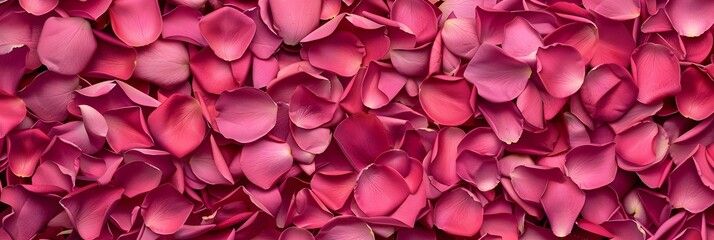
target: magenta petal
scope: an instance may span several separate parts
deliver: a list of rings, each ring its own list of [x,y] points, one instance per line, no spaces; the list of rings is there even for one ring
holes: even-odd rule
[[[295,91],[290,102],[289,111],[289,115],[292,122],[298,127],[306,129],[313,129],[318,127],[331,121],[338,107],[337,103],[332,102],[319,96],[303,86],[299,86]]]
[[[591,65],[596,65],[610,63],[617,64],[624,67],[629,64],[630,55],[636,46],[635,40],[633,39],[631,30],[622,22],[615,21],[604,18],[597,17],[595,22],[597,27],[599,28],[598,34],[599,40],[597,44],[597,49],[591,61]]]
[[[311,187],[316,196],[331,210],[336,210],[342,207],[354,190],[355,184],[358,174],[354,172],[350,172],[340,175],[327,175],[318,173],[314,175],[310,182]]]
[[[606,121],[610,121],[617,120],[625,114],[635,102],[637,96],[636,92],[638,91],[629,72],[621,66],[612,64],[606,64],[594,67],[587,75],[580,92],[580,96],[586,111],[594,118]]]
[[[616,144],[616,150],[618,157],[618,164],[622,169],[633,171],[645,169],[663,160],[667,155],[669,147],[669,140],[664,129],[660,126],[653,122],[644,122],[630,128],[616,136],[614,140]]]
[[[4,138],[10,131],[23,121],[25,117],[27,110],[25,107],[26,105],[23,100],[18,97],[6,94],[0,90],[0,109],[3,109],[4,113],[0,117],[0,138]]]
[[[370,227],[363,221],[353,216],[340,216],[334,218],[324,225],[320,232],[314,238],[318,240],[335,240],[339,239],[360,240],[371,240],[375,239],[374,233]]]
[[[456,160],[456,171],[459,176],[466,181],[475,186],[481,191],[485,192],[494,189],[500,181],[501,176],[496,158],[492,156],[483,156],[477,153],[470,151],[463,151]]]
[[[291,227],[286,229],[281,233],[279,240],[315,240],[315,237],[308,230],[301,228],[295,227]]]
[[[461,129],[453,127],[449,127],[447,128],[443,128],[438,134],[436,138],[432,152],[432,158],[428,166],[427,172],[437,181],[442,184],[450,186],[457,184],[461,179],[458,174],[456,161],[459,155],[457,151],[459,144],[466,135]]]
[[[441,35],[444,45],[449,51],[458,56],[466,58],[471,58],[474,56],[480,45],[480,40],[477,31],[477,24],[474,19],[460,18],[446,20],[441,31]]]
[[[702,121],[714,113],[714,99],[710,99],[714,96],[714,80],[706,73],[696,67],[688,67],[682,74],[682,87],[683,91],[676,95],[675,99],[679,112],[684,116],[698,121]]]
[[[242,143],[252,142],[267,134],[276,125],[278,107],[268,94],[257,89],[251,88],[242,88],[222,93],[216,103],[216,110],[218,113],[216,120],[220,133],[227,137]],[[234,104],[238,102],[242,104]]]
[[[532,60],[535,53],[543,44],[540,34],[536,31],[530,23],[521,17],[517,17],[511,22],[506,25],[504,31],[504,41],[502,45],[505,51],[515,57],[521,57],[528,60]]]
[[[545,45],[557,44],[558,43],[571,46],[579,51],[583,59],[586,63],[589,62],[596,50],[598,39],[598,30],[594,24],[581,22],[575,22],[563,25],[546,36],[543,40]]]
[[[215,185],[231,185],[235,183],[232,176],[226,161],[216,142],[214,137],[210,135],[208,141],[204,141],[202,145],[192,154],[188,163],[193,174],[200,180],[208,184]],[[199,139],[203,139],[202,135]]]
[[[616,1],[618,0],[584,0],[583,4],[585,8],[593,11],[605,17],[615,20],[621,21],[628,20],[636,18],[640,15],[640,1],[634,0]]]
[[[187,81],[190,74],[189,65],[189,57],[188,50],[184,43],[175,41],[162,40],[158,40],[149,45],[137,49],[138,55],[134,76],[138,78],[167,89],[175,88],[179,85]]]
[[[31,14],[39,16],[47,13],[51,11],[58,5],[59,1],[60,0],[20,0],[19,3],[21,7]]]
[[[167,13],[163,17],[163,29],[161,34],[164,39],[184,41],[192,44],[205,47],[208,43],[201,33],[199,27],[199,21],[203,15],[197,10],[193,8],[184,6],[179,6]]]
[[[493,45],[485,44],[480,47],[473,58],[469,63],[464,73],[465,78],[476,86],[478,90],[478,94],[485,99],[494,102],[502,102],[509,101],[517,97],[525,88],[529,78],[532,72],[530,67],[525,63],[509,55],[501,49]]]
[[[251,42],[250,49],[257,58],[266,59],[270,57],[279,47],[283,40],[275,34],[263,21],[260,17],[259,11],[253,10],[254,11],[249,11],[245,14],[252,18],[255,23],[256,27],[256,31],[255,36]]]
[[[112,0],[83,1],[77,0],[73,0],[69,1],[60,1],[59,8],[61,8],[65,11],[71,16],[87,18],[87,19],[96,20],[106,12],[112,3]]]
[[[421,82],[419,96],[419,101],[424,111],[434,122],[449,126],[456,126],[464,123],[473,117],[470,104],[471,90],[467,82],[460,78],[444,76],[433,76]]]
[[[193,74],[195,82],[207,92],[214,94],[220,94],[225,91],[234,90],[240,86],[232,74],[232,70],[231,63],[217,57],[210,48],[204,48],[204,49],[193,55],[190,60],[190,69]]]
[[[615,144],[612,143],[604,145],[583,145],[572,149],[567,155],[565,165],[567,169],[568,176],[582,189],[587,190],[599,188],[610,184],[615,178],[617,170],[617,164],[615,158]]]
[[[609,187],[602,188],[586,191],[586,198],[584,206],[581,213],[583,218],[595,224],[600,224],[612,218],[614,214],[622,208],[622,207],[616,192]]]
[[[545,213],[551,225],[552,230],[555,235],[560,237],[564,237],[570,234],[576,219],[584,205],[586,198],[585,194],[578,187],[573,181],[566,177],[563,182],[554,181],[550,181],[541,199]]]
[[[483,221],[483,208],[481,203],[474,194],[463,188],[457,188],[443,194],[436,203],[433,210],[434,225],[447,233],[462,236],[472,236],[478,233]]]
[[[187,155],[199,146],[206,133],[206,124],[201,112],[201,107],[198,101],[189,96],[181,94],[174,94],[166,100],[155,110],[148,116],[148,127],[157,143],[175,156],[179,158],[183,157]],[[181,141],[176,141],[176,139],[184,139]]]
[[[38,129],[28,129],[11,133],[7,136],[8,142],[7,159],[9,168],[16,176],[23,177],[28,177],[32,176],[43,152],[51,140],[47,135]]]
[[[531,165],[521,165],[513,168],[513,170],[507,173],[502,170],[503,173],[509,174],[515,193],[524,200],[536,203],[539,202],[545,191],[549,180],[555,181],[561,179],[562,173],[559,168],[546,167]],[[518,161],[531,160],[529,159],[524,159],[514,158],[510,161]]]
[[[256,185],[264,189],[269,189],[282,175],[288,171],[293,164],[293,158],[291,154],[290,146],[286,143],[281,143],[266,139],[262,139],[248,144],[244,146],[241,152],[240,162],[241,168],[247,179]]]
[[[113,182],[115,185],[124,189],[124,195],[130,198],[149,191],[155,188],[160,184],[162,172],[156,167],[144,162],[136,161],[127,164],[121,167],[115,172]]]
[[[3,220],[3,230],[7,232],[7,239],[31,239],[49,223],[54,217],[62,212],[62,208],[58,203],[59,197],[53,194],[46,194],[41,191],[31,191],[27,189],[29,186],[18,185],[2,188],[3,193],[0,197],[0,201],[10,206],[13,213],[6,216]]]
[[[391,19],[407,26],[412,32],[416,36],[417,46],[419,46],[434,39],[437,34],[437,26],[438,22],[436,14],[433,7],[426,1],[418,0],[397,0],[392,4],[390,15]],[[413,16],[419,16],[418,18]]]
[[[49,121],[64,121],[69,115],[67,108],[68,103],[73,99],[74,91],[78,88],[79,82],[79,77],[73,76],[61,75],[50,71],[46,71],[38,75],[30,85],[26,87],[18,94],[23,100],[29,109],[42,120]]]
[[[192,8],[199,9],[203,7],[209,1],[207,0],[170,0],[170,2],[172,2],[178,5],[180,5],[187,6]]]
[[[268,0],[270,9],[269,9],[272,14],[274,27],[287,45],[296,45],[313,30],[319,26],[320,14],[322,7],[322,0]]]
[[[114,0],[109,9],[109,14],[113,31],[117,36],[120,39],[128,45],[136,47],[147,45],[157,40],[161,34],[163,27],[163,22],[161,16],[160,8],[158,2],[146,2],[142,0]]]
[[[388,215],[396,209],[406,199],[409,194],[409,189],[403,177],[395,170],[389,167],[381,165],[370,165],[361,172],[357,179],[354,195],[357,204],[363,212],[369,216],[381,216]]]
[[[493,103],[485,101],[481,101],[478,105],[479,110],[500,140],[507,144],[510,144],[518,142],[523,132],[524,120],[519,110],[513,102]]]
[[[90,22],[80,18],[64,18],[50,17],[44,24],[37,47],[37,51],[41,62],[51,71],[67,75],[75,75],[82,71],[89,62],[93,54],[97,47],[97,43],[91,30]]]
[[[505,146],[498,138],[491,128],[484,127],[481,127],[470,130],[458,146],[457,151],[459,153],[467,150],[486,156],[500,156]]]
[[[714,202],[714,190],[704,184],[697,173],[698,171],[694,160],[686,160],[671,173],[669,177],[669,185],[667,194],[673,207],[676,208],[682,208],[693,213],[698,213],[703,211],[710,207]]]
[[[333,72],[341,76],[354,76],[359,70],[364,57],[366,53],[364,43],[355,35],[347,31],[338,31],[324,38],[306,43],[307,54],[310,62],[313,66]]]
[[[393,68],[389,65],[374,61],[369,64],[369,65],[362,84],[361,95],[362,101],[364,105],[372,109],[377,109],[383,107],[393,100],[396,96],[404,87],[408,80],[408,78],[400,74]]]
[[[123,189],[104,185],[91,184],[72,192],[59,201],[67,213],[69,218],[81,237],[85,239],[94,239],[100,236],[102,230],[105,226],[105,222],[109,214],[109,211],[120,198],[124,190]]]
[[[252,19],[237,9],[229,7],[223,7],[203,17],[199,23],[199,27],[208,44],[218,57],[227,61],[232,61],[242,57],[254,36],[256,31],[256,26]]]
[[[14,47],[9,50],[9,52],[0,54],[0,70],[4,73],[0,77],[0,90],[9,93],[14,93],[17,89],[19,83],[25,71],[26,65],[26,58],[30,49],[26,46],[19,47]],[[5,31],[0,27],[0,33]],[[5,49],[0,48],[0,53]]]
[[[631,63],[632,61],[632,70],[635,83],[639,87],[638,101],[647,104],[678,93],[681,89],[679,67],[677,58],[671,50],[665,46],[649,43],[645,43],[636,49],[632,54]]]
[[[362,169],[376,160],[377,156],[389,148],[388,138],[384,126],[378,118],[374,115],[356,114],[342,121],[336,128],[334,132],[334,138],[352,165],[356,169]]]
[[[579,90],[583,83],[585,75],[585,63],[576,49],[566,45],[558,45],[558,44],[539,49],[536,55],[538,66],[538,75],[548,93],[554,97],[559,98],[564,98],[573,94]]]
[[[397,71],[402,74],[406,76],[423,76],[427,75],[428,70],[428,66],[431,52],[431,46],[427,44],[421,47],[413,49],[394,49],[390,52],[389,56],[392,63]]]
[[[193,204],[183,196],[170,184],[165,184],[147,193],[142,204],[142,209],[141,214],[144,219],[144,224],[155,233],[165,235],[173,234],[179,230],[191,213],[193,208]]]
[[[126,107],[104,112],[104,116],[106,120],[108,128],[107,137],[107,142],[114,152],[121,152],[135,148],[145,148],[154,146],[154,141],[148,133],[149,131],[147,128],[143,112],[140,107]]]
[[[103,32],[95,31],[94,33],[97,40],[97,48],[91,60],[82,72],[82,76],[113,79],[114,78],[126,80],[130,78],[135,70],[137,58],[137,50],[129,46],[112,36]]]
[[[707,16],[714,14],[714,3],[710,2],[700,2],[693,0],[674,0],[667,3],[666,10],[671,19],[672,25],[674,28],[680,35],[688,37],[695,37],[699,36],[705,32],[714,24],[714,19]]]

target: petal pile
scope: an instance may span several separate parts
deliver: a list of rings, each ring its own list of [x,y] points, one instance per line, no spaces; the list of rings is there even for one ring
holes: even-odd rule
[[[651,240],[712,239],[714,225],[714,0],[40,0],[0,0],[0,178],[0,239],[162,239],[269,240],[606,239]]]

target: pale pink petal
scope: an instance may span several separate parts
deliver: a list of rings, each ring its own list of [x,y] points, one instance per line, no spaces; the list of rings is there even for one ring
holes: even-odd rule
[[[467,182],[477,187],[481,191],[485,192],[493,189],[498,186],[501,176],[496,158],[492,156],[483,156],[477,153],[470,151],[462,151],[459,155],[456,161],[456,171],[459,176]]]
[[[155,188],[160,184],[162,172],[156,167],[144,162],[136,161],[127,164],[119,168],[114,175],[113,184],[124,189],[124,195],[130,198],[149,191]]]
[[[631,76],[628,71],[619,65],[611,64],[606,64],[597,66],[591,70],[586,77],[580,92],[580,97],[583,103],[584,108],[593,118],[605,121],[610,121],[617,120],[625,114],[635,102],[638,90],[634,84]]]
[[[10,95],[0,91],[0,109],[3,109],[4,113],[0,115],[0,138],[4,138],[7,134],[22,122],[27,112],[26,105],[21,98]]]
[[[481,202],[474,194],[463,188],[457,188],[443,194],[436,203],[433,210],[434,225],[447,233],[462,236],[472,236],[478,233],[483,221],[483,208]]]
[[[140,107],[131,107],[121,108],[109,111],[103,113],[107,123],[108,128],[107,137],[107,142],[114,152],[121,152],[135,148],[145,148],[154,146],[154,142],[150,135],[146,125],[144,115]]]
[[[610,184],[615,178],[617,170],[617,164],[615,158],[615,144],[611,143],[604,145],[583,145],[572,149],[567,155],[565,165],[569,177],[582,189],[587,190],[599,188]]]
[[[71,0],[67,0],[65,1],[60,1],[59,6],[62,10],[66,11],[70,16],[81,17],[93,20],[99,19],[108,9],[112,3],[112,0],[99,0],[93,1]]]
[[[331,121],[338,107],[337,103],[332,102],[319,96],[310,90],[300,85],[295,91],[290,102],[289,111],[289,115],[292,122],[298,127],[308,129],[313,129],[321,126]]]
[[[540,48],[536,55],[538,66],[537,66],[539,78],[547,92],[554,97],[559,98],[564,98],[573,94],[579,90],[583,83],[585,75],[585,67],[586,63],[575,48],[565,45],[556,44],[544,48]]]
[[[336,128],[334,132],[334,137],[347,158],[355,169],[362,169],[375,161],[378,155],[387,150],[389,146],[387,134],[383,124],[375,115],[369,114],[356,114],[342,121]]]
[[[693,213],[698,213],[704,211],[714,203],[714,191],[704,184],[696,172],[698,172],[694,160],[687,160],[679,166],[670,174],[669,179],[668,195],[670,202],[674,208],[682,208]]]
[[[710,99],[714,96],[714,80],[706,73],[699,68],[695,67],[688,67],[682,74],[682,87],[683,91],[676,95],[675,100],[676,100],[677,108],[682,115],[688,118],[695,120],[700,121],[705,119],[714,113],[714,99]]]
[[[22,8],[29,13],[39,16],[47,13],[51,11],[58,5],[59,1],[60,0],[20,0],[19,3]]]
[[[272,14],[273,26],[286,44],[291,45],[297,45],[302,39],[319,26],[320,14],[322,7],[322,0],[268,0],[270,13]]]
[[[352,76],[356,74],[360,67],[366,52],[364,45],[357,36],[347,31],[338,31],[322,39],[305,43],[307,46],[307,54],[310,62],[313,66],[333,72],[341,76]]]
[[[586,63],[589,62],[596,50],[598,39],[598,30],[594,24],[581,22],[575,22],[563,25],[546,36],[543,40],[545,45],[549,45],[558,43],[571,46],[579,51],[583,59]]]
[[[361,171],[357,179],[354,195],[357,204],[363,212],[369,216],[381,216],[388,215],[394,211],[406,199],[409,194],[409,188],[403,177],[395,169],[381,165],[371,165]]]
[[[636,18],[640,15],[640,1],[636,0],[627,0],[623,1],[611,0],[584,0],[583,3],[586,9],[593,11],[605,17],[615,20],[621,21],[628,20]]]
[[[105,222],[109,214],[109,210],[113,207],[120,198],[124,190],[120,188],[113,187],[105,185],[91,184],[72,192],[59,201],[67,213],[69,218],[80,236],[84,239],[94,239],[100,236],[102,229],[106,226]]]
[[[653,122],[644,122],[630,128],[616,136],[614,140],[616,144],[616,150],[618,157],[618,164],[622,169],[633,171],[645,169],[661,161],[666,157],[669,147],[669,140],[664,129],[660,126]]]
[[[220,58],[227,61],[232,61],[241,58],[247,49],[256,32],[256,26],[252,19],[237,9],[230,7],[222,7],[201,18],[199,25],[202,34],[215,54]]]
[[[443,41],[443,45],[452,53],[460,57],[467,58],[472,58],[480,46],[480,42],[477,31],[477,24],[474,19],[462,18],[455,18],[446,20],[441,31],[441,37]]]
[[[166,100],[155,110],[148,116],[148,127],[158,145],[162,147],[175,156],[181,158],[187,155],[199,146],[206,133],[206,124],[201,112],[201,107],[198,101],[189,96],[181,94],[174,94]],[[183,139],[180,142],[176,139]]]
[[[112,79],[121,79],[125,80],[132,76],[136,66],[137,56],[137,51],[114,37],[108,34],[98,31],[94,31],[94,34],[97,39],[97,48],[91,60],[82,72],[82,76]]]
[[[432,158],[426,171],[437,181],[442,184],[450,186],[457,184],[461,179],[457,172],[457,166],[456,162],[459,155],[457,151],[459,144],[466,135],[461,129],[453,127],[446,128],[443,128],[436,137],[432,153]]]
[[[208,184],[215,185],[230,185],[235,184],[226,161],[216,142],[215,138],[211,135],[207,141],[203,141],[203,143],[191,156],[188,163],[193,174],[200,180]],[[204,138],[201,135],[201,140]]]
[[[17,176],[22,177],[28,177],[32,176],[43,152],[50,142],[50,138],[39,129],[28,129],[11,133],[7,137],[8,141],[7,145],[7,164],[9,165],[9,169]]]
[[[714,2],[700,2],[693,0],[671,0],[666,5],[666,10],[671,20],[672,25],[674,28],[680,35],[688,37],[695,37],[699,36],[708,30],[714,23],[714,19],[708,17],[714,14]]]
[[[478,105],[479,110],[500,140],[507,144],[510,144],[518,142],[523,132],[524,120],[519,110],[513,102],[493,103],[485,101],[480,101]]]
[[[163,22],[161,16],[160,8],[158,2],[149,2],[148,4],[142,0],[114,0],[109,9],[109,14],[112,27],[116,36],[128,45],[136,47],[147,45],[157,40],[161,34],[163,27]]]
[[[374,233],[370,227],[363,221],[353,216],[340,216],[334,218],[324,225],[320,232],[314,238],[318,240],[335,240],[339,239],[352,240],[374,240],[375,238]]]
[[[284,174],[290,169],[293,164],[293,158],[291,154],[290,147],[287,143],[281,143],[266,139],[262,139],[245,145],[241,152],[240,162],[241,168],[247,179],[256,185],[264,189],[268,189]]]
[[[219,130],[223,135],[242,143],[252,142],[267,134],[276,125],[278,107],[268,94],[257,89],[251,88],[242,88],[222,93],[216,103],[216,109],[218,113],[216,120]]]
[[[586,198],[585,194],[578,187],[573,181],[566,177],[562,182],[554,181],[550,181],[540,201],[543,205],[543,208],[552,228],[553,233],[557,236],[564,237],[570,234],[576,219],[584,205]]]
[[[194,205],[180,193],[170,184],[164,184],[150,191],[145,197],[141,205],[142,209],[141,214],[144,220],[144,224],[155,233],[163,235],[173,234],[179,230],[191,213]]]
[[[639,87],[638,101],[648,104],[680,92],[681,88],[679,66],[677,58],[668,47],[656,44],[646,43],[636,49],[632,54],[631,62],[632,64],[632,71],[635,83]]]
[[[50,17],[44,24],[37,47],[37,51],[41,62],[51,71],[67,75],[75,75],[82,71],[91,59],[93,54],[97,47],[97,43],[92,32],[91,27],[89,22],[81,18],[66,18]]]
[[[461,125],[473,117],[473,113],[470,106],[471,88],[465,80],[460,78],[445,76],[433,76],[421,82],[419,96],[419,101],[426,114],[436,123],[451,126]]]
[[[532,72],[530,67],[525,63],[510,56],[503,50],[493,45],[485,44],[480,47],[473,58],[469,63],[464,73],[465,78],[476,86],[478,90],[478,94],[485,99],[494,102],[502,102],[509,101],[517,97],[525,88],[529,78]]]
[[[199,26],[199,21],[203,15],[197,10],[193,8],[185,6],[179,6],[167,13],[163,17],[163,27],[161,35],[163,39],[171,40],[175,40],[187,42],[196,45],[206,47],[208,43],[201,33]]]
[[[163,88],[174,88],[186,81],[190,75],[189,64],[189,57],[188,50],[184,43],[175,41],[165,40],[158,40],[149,45],[137,49],[138,55],[134,76],[138,78],[159,86]]]
[[[425,1],[419,0],[396,0],[391,6],[390,18],[395,21],[406,25],[416,37],[417,46],[420,46],[425,43],[433,40],[437,34],[437,26],[438,22],[436,14],[433,7]]]

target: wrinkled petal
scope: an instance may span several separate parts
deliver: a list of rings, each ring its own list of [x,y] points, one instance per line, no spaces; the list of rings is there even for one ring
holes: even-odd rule
[[[242,57],[254,36],[256,31],[256,26],[252,19],[235,8],[227,7],[222,7],[201,18],[199,23],[199,27],[209,46],[219,58],[228,61],[232,61]]]
[[[481,46],[476,53],[474,58],[470,61],[464,73],[465,78],[476,86],[478,90],[478,94],[485,99],[494,102],[502,102],[509,101],[517,97],[525,88],[529,78],[532,72],[530,67],[525,63],[510,56],[501,49],[495,46],[486,44]]]
[[[50,17],[44,24],[37,47],[37,51],[41,62],[51,71],[67,75],[75,75],[82,71],[91,59],[93,54],[97,47],[97,43],[91,30],[90,23],[84,19],[71,17],[65,18]],[[73,59],[68,62],[67,59]]]
[[[218,113],[216,120],[219,130],[223,135],[242,143],[252,142],[267,134],[275,126],[277,119],[277,112],[278,108],[269,95],[259,90],[251,88],[242,88],[222,93],[216,102],[216,110]]]

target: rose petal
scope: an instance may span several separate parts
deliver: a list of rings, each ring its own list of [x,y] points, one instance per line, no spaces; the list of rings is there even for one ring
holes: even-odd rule
[[[457,172],[457,166],[456,162],[459,155],[457,151],[459,144],[466,135],[461,129],[453,127],[446,128],[443,128],[438,134],[434,144],[431,162],[429,164],[427,171],[439,183],[451,186],[457,183],[461,180]]]
[[[155,233],[163,235],[169,235],[177,232],[188,218],[191,213],[193,208],[193,204],[183,196],[170,184],[164,184],[154,189],[147,194],[141,206],[144,210],[140,212],[144,220],[144,224]]]
[[[292,122],[298,127],[306,129],[313,129],[321,126],[331,121],[338,107],[337,103],[332,102],[319,96],[303,86],[299,86],[295,91],[290,102],[289,115]]]
[[[26,46],[12,48],[8,53],[0,54],[0,69],[3,73],[0,77],[0,90],[8,93],[12,93],[16,92],[21,79],[25,71],[26,66],[26,62],[25,60],[28,53],[31,50]],[[0,28],[0,33],[4,32],[2,28]]]
[[[73,0],[69,1],[60,1],[59,6],[62,10],[66,11],[70,16],[81,17],[93,20],[96,20],[107,11],[111,4],[112,0],[83,1],[78,0]]]
[[[293,159],[291,154],[290,147],[287,143],[281,143],[266,139],[262,139],[245,145],[242,150],[240,160],[241,168],[247,179],[256,185],[264,189],[268,189],[284,174],[289,170],[293,163]]]
[[[639,91],[637,99],[641,102],[647,104],[652,103],[665,97],[678,93],[681,89],[679,69],[678,61],[670,49],[661,45],[649,43],[645,43],[636,49],[632,54],[631,63],[632,61],[632,70],[635,83],[638,87]]]
[[[313,240],[316,238],[307,230],[302,228],[296,227],[292,227],[285,229],[281,234],[279,239],[277,240]]]
[[[605,17],[615,20],[621,21],[628,20],[636,18],[640,15],[640,1],[632,0],[623,1],[607,0],[584,0],[583,4],[585,8],[593,11]]]
[[[462,18],[453,18],[445,21],[441,31],[441,35],[444,45],[449,51],[462,58],[473,58],[480,45],[480,42],[477,31],[477,24],[474,19]]]
[[[3,230],[7,232],[8,238],[17,239],[30,239],[44,229],[49,222],[58,214],[62,212],[62,208],[58,203],[59,197],[53,194],[45,194],[41,192],[28,191],[24,185],[17,185],[3,188],[3,193],[0,197],[0,201],[10,206],[13,213],[7,216],[3,220]]]
[[[334,137],[347,158],[355,169],[362,169],[376,160],[377,156],[389,148],[387,134],[382,123],[375,115],[367,114],[356,114],[342,121],[336,128],[334,132]]]
[[[211,135],[208,141],[204,141],[202,145],[192,154],[188,163],[193,174],[200,180],[208,184],[215,185],[233,185],[234,181],[226,161],[216,142],[215,138]],[[202,137],[199,139],[203,139],[203,135]]]
[[[599,30],[597,48],[591,61],[591,65],[597,65],[609,63],[617,64],[621,66],[626,67],[629,63],[629,59],[632,52],[636,46],[630,30],[623,22],[614,21],[600,17],[597,17],[595,23]]]
[[[540,34],[536,31],[530,23],[521,17],[517,17],[511,22],[506,25],[504,31],[504,40],[502,46],[505,51],[512,56],[517,57],[522,57],[528,60],[532,60],[534,55],[543,44]]]
[[[159,4],[158,2],[153,2],[147,3],[142,0],[114,0],[109,9],[109,16],[112,24],[112,28],[117,37],[130,46],[138,47],[150,44],[158,39],[162,32],[163,26]]]
[[[429,5],[426,1],[418,0],[396,0],[391,6],[390,18],[395,21],[406,25],[412,32],[416,36],[417,46],[419,46],[425,43],[433,40],[437,33],[437,26],[438,22],[436,14],[433,7]],[[420,16],[417,18],[413,17],[415,16]]]
[[[7,134],[22,122],[25,117],[27,111],[25,107],[26,105],[21,98],[10,95],[0,91],[0,109],[3,109],[4,113],[0,117],[0,138],[4,138]]]
[[[109,214],[109,211],[120,198],[124,190],[106,185],[91,184],[72,192],[64,197],[59,202],[67,213],[69,218],[81,237],[85,239],[93,239],[99,237],[103,228],[105,227],[105,222]]]
[[[517,97],[525,88],[529,78],[532,72],[530,67],[525,63],[510,56],[501,49],[493,45],[485,44],[480,47],[473,58],[469,63],[464,73],[465,78],[476,86],[478,90],[478,94],[485,99],[494,102],[502,102],[509,101]]]
[[[179,6],[174,9],[163,16],[163,29],[161,35],[163,39],[183,41],[203,47],[208,46],[208,43],[201,33],[199,26],[199,21],[203,15],[197,10],[191,7],[183,6]]]
[[[218,113],[216,120],[219,130],[224,136],[242,143],[252,142],[267,134],[275,126],[277,119],[277,112],[278,108],[269,95],[259,90],[251,88],[242,88],[222,93],[216,102],[216,109]],[[242,104],[233,104],[239,102]]]
[[[714,24],[714,20],[708,17],[714,12],[714,3],[708,2],[699,3],[699,2],[691,0],[673,0],[675,1],[668,2],[665,9],[669,16],[673,27],[680,35],[688,37],[695,37],[699,36],[708,30]]]
[[[29,109],[42,120],[49,121],[61,121],[66,119],[69,115],[67,108],[68,103],[70,102],[74,94],[74,90],[79,86],[79,78],[75,76],[71,76],[61,75],[50,71],[46,71],[38,75],[32,83],[26,87],[18,94],[23,100]]]
[[[59,1],[60,0],[20,0],[19,3],[22,8],[29,13],[39,16],[47,13],[51,11],[58,5]]]
[[[540,48],[536,55],[538,66],[538,75],[548,93],[554,97],[559,98],[564,98],[573,94],[579,90],[584,81],[586,64],[576,49],[566,45],[551,45],[545,48]]]
[[[500,140],[507,144],[510,144],[518,142],[523,132],[524,120],[520,112],[513,102],[493,103],[485,101],[481,101],[478,105],[479,110]]]
[[[714,99],[710,99],[710,97],[714,96],[714,80],[706,73],[696,67],[688,67],[682,74],[682,89],[685,90],[676,95],[675,99],[679,112],[684,116],[699,121],[701,121],[709,117],[714,111]]]
[[[643,122],[615,136],[616,149],[618,157],[618,165],[625,170],[643,170],[663,160],[669,148],[669,140],[663,128],[652,122]]]
[[[371,165],[363,169],[357,179],[354,193],[355,201],[362,211],[369,216],[381,216],[388,215],[396,209],[406,199],[409,194],[409,188],[404,179],[397,171],[389,167],[381,165]]]
[[[610,184],[615,178],[617,170],[617,164],[615,160],[615,144],[611,143],[604,145],[584,145],[573,148],[567,155],[565,164],[568,175],[581,189],[588,190],[599,188]]]
[[[470,104],[471,90],[467,82],[460,78],[444,76],[433,76],[421,82],[419,96],[419,101],[424,111],[434,122],[449,126],[456,126],[464,123],[473,117]]]
[[[25,130],[14,132],[7,136],[8,140],[7,160],[8,162],[9,168],[16,176],[23,177],[28,177],[32,176],[43,152],[50,142],[50,138],[39,129],[28,129]]]
[[[598,39],[598,30],[594,24],[581,22],[575,22],[567,24],[561,26],[557,29],[549,34],[543,39],[544,45],[549,45],[558,43],[570,46],[578,50],[586,63],[589,62],[596,50]]]
[[[570,234],[576,219],[584,205],[586,198],[585,194],[578,187],[573,181],[566,177],[563,182],[550,181],[541,199],[541,203],[551,225],[552,230],[555,235],[560,237],[564,237]]]
[[[208,14],[202,18],[199,23],[199,27],[209,46],[219,58],[228,61],[232,61],[241,58],[247,49],[256,32],[256,26],[252,19],[237,9],[229,7],[223,7]]]
[[[307,47],[307,54],[310,62],[313,66],[333,72],[341,76],[354,76],[359,69],[365,55],[365,46],[357,36],[347,31],[338,31],[324,38],[306,43]]]
[[[348,239],[353,240],[374,240],[375,238],[374,233],[370,227],[364,222],[353,216],[340,216],[334,218],[324,225],[320,232],[315,237],[315,239],[320,240]]]
[[[587,75],[580,92],[580,96],[586,111],[594,118],[606,121],[611,121],[616,120],[623,116],[635,102],[637,89],[633,82],[631,75],[623,67],[613,64],[607,64],[594,67]]]
[[[475,186],[482,192],[489,191],[495,188],[500,181],[501,176],[496,158],[492,156],[483,156],[477,153],[470,151],[465,151],[460,154],[456,161],[456,171],[459,176],[466,181]]]
[[[705,185],[697,173],[698,172],[694,160],[686,160],[673,171],[668,178],[669,182],[668,192],[667,194],[673,207],[676,208],[682,208],[692,213],[699,213],[710,207],[714,202],[714,191]]]
[[[174,88],[187,80],[190,74],[189,65],[189,56],[188,51],[183,43],[175,41],[158,40],[149,45],[138,49],[138,56],[134,76],[146,81],[157,85],[163,88]]]
[[[483,208],[481,203],[474,194],[463,188],[457,188],[446,193],[438,199],[434,207],[433,213],[434,221],[434,225],[447,233],[462,236],[472,236],[478,233],[483,221]]]
[[[107,137],[107,142],[114,152],[123,152],[135,148],[145,148],[154,146],[154,141],[148,133],[149,131],[147,128],[143,112],[140,107],[126,107],[108,111],[103,113],[107,123],[108,128]]]
[[[160,184],[161,178],[161,171],[156,167],[144,162],[136,161],[127,164],[121,167],[115,172],[113,182],[115,185],[124,189],[124,195],[130,198],[149,191],[155,188]]]
[[[125,44],[111,35],[98,31],[94,31],[95,36],[97,39],[97,48],[93,55],[92,59],[84,69],[82,75],[92,77],[113,79],[115,78],[125,80],[132,76],[136,66],[137,56],[137,51],[133,48]]]
[[[283,41],[288,45],[295,45],[312,31],[319,26],[320,14],[322,7],[322,0],[268,0],[270,13],[272,13],[274,27],[279,35],[283,37]]]
[[[97,47],[97,43],[92,33],[90,23],[83,19],[74,17],[64,18],[50,17],[44,24],[37,47],[37,51],[41,62],[51,71],[66,75],[75,75],[82,71],[91,59],[93,54]],[[70,61],[66,60],[73,59]]]
[[[361,94],[362,101],[364,105],[372,109],[377,109],[383,107],[396,97],[396,96],[404,87],[408,80],[407,77],[400,74],[390,65],[375,61],[370,63],[364,78],[362,85]]]

